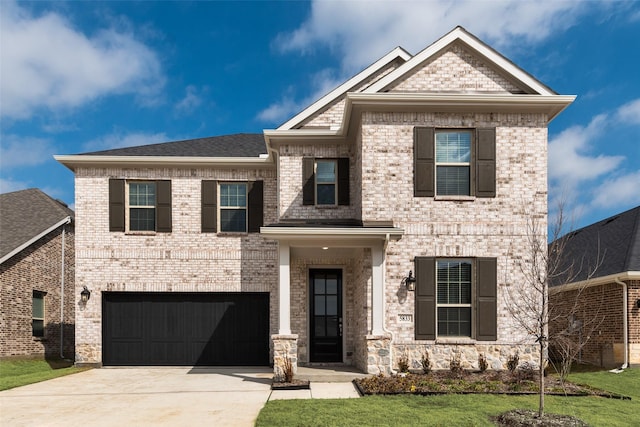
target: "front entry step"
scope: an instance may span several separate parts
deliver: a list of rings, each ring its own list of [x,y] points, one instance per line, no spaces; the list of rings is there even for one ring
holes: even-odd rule
[[[367,377],[368,375],[361,372],[350,366],[340,365],[342,366],[298,366],[297,372],[295,378],[312,382],[319,382],[323,383],[328,382],[350,382],[354,379]]]

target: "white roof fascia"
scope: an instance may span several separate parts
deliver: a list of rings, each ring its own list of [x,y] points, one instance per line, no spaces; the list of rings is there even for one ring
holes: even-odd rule
[[[233,166],[247,166],[268,165],[273,163],[271,156],[263,157],[263,154],[258,157],[190,157],[168,156],[106,156],[84,155],[54,155],[54,159],[71,169],[76,166],[99,164],[102,165],[129,165],[133,164],[140,165],[188,166],[210,165]]]
[[[366,93],[378,92],[424,62],[424,61],[436,54],[447,46],[457,40],[461,40],[497,66],[514,77],[517,80],[536,91],[539,95],[556,95],[551,91],[538,81],[485,44],[479,41],[465,30],[458,27],[416,55],[408,61],[378,81],[364,91]]]
[[[605,284],[615,283],[615,278],[621,281],[630,280],[640,280],[640,271],[626,271],[628,272],[618,273],[600,277],[562,285],[549,287],[549,292],[551,295],[563,292],[578,290]]]
[[[64,224],[69,224],[71,221],[71,217],[67,216],[62,220],[48,228],[42,232],[30,239],[7,254],[0,259],[0,264],[4,263],[4,262],[23,250],[28,247],[32,244]]]
[[[397,240],[401,238],[404,233],[404,229],[393,227],[366,227],[362,228],[342,227],[301,227],[291,226],[289,227],[261,227],[260,234],[267,238],[280,239],[288,239],[303,238],[307,240],[350,239],[376,238],[383,240],[388,239]]]
[[[293,128],[303,121],[307,119],[320,110],[325,107],[348,90],[362,82],[397,58],[407,61],[411,58],[410,54],[400,47],[397,47],[367,68],[318,100],[301,112],[277,128],[279,130],[288,130]]]

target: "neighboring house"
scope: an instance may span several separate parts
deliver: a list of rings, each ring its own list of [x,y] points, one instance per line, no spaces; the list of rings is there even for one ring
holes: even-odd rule
[[[276,370],[287,355],[296,364],[333,363],[352,365],[365,372],[389,372],[406,351],[416,368],[421,353],[427,349],[438,368],[448,368],[452,352],[459,351],[465,366],[477,365],[478,353],[484,353],[494,369],[502,369],[511,353],[520,350],[520,360],[535,362],[535,342],[508,316],[506,286],[523,286],[517,271],[506,280],[503,273],[514,261],[526,257],[526,221],[530,214],[547,224],[547,124],[575,99],[557,94],[459,26],[415,56],[397,48],[277,128],[260,134],[240,134],[55,157],[76,174],[77,252],[76,294],[86,285],[92,293],[89,302],[77,311],[76,359],[79,364],[130,365],[136,364],[185,365],[275,364]]]
[[[640,206],[627,211],[574,231],[562,238],[566,240],[562,253],[563,271],[573,271],[571,282],[563,281],[550,288],[550,306],[560,320],[551,326],[551,335],[568,331],[576,342],[586,342],[582,350],[577,356],[580,361],[608,367],[619,366],[640,365]]]
[[[0,195],[0,357],[23,356],[36,356],[74,358],[74,330],[76,294],[74,276],[74,212],[63,203],[50,197],[38,189],[28,189]]]

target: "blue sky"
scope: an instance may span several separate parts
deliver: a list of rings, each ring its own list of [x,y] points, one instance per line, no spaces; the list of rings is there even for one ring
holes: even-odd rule
[[[53,159],[53,154],[71,154],[104,149],[275,128],[297,112],[398,45],[414,54],[460,24],[560,94],[577,94],[579,99],[549,125],[550,206],[565,198],[576,218],[575,226],[583,226],[640,204],[640,1],[463,1],[187,2],[17,2],[0,0],[0,193],[35,187],[74,206],[73,174]]]

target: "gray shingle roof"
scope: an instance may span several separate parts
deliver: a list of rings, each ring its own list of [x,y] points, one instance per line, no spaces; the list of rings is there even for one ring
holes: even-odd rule
[[[236,134],[210,137],[154,144],[84,153],[80,155],[105,156],[160,156],[183,157],[257,157],[261,154],[268,154],[263,134],[255,134],[241,133]]]
[[[59,201],[55,200],[38,189],[33,188],[4,194],[0,194],[0,259],[68,216],[74,217],[74,212]]]
[[[567,266],[571,261],[576,265],[582,265],[579,271],[575,270],[577,275],[574,281],[587,280],[588,271],[598,264],[598,255],[601,262],[595,273],[593,278],[606,276],[631,271],[640,271],[640,205],[629,210],[572,232],[566,235],[567,241],[563,254]]]

